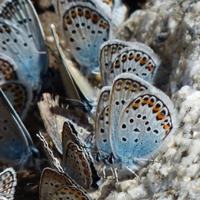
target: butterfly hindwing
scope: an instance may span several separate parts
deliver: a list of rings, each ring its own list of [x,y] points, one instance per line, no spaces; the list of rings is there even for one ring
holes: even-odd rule
[[[69,120],[64,123],[63,128],[62,138],[63,150],[63,154],[62,165],[66,173],[74,180],[80,185],[84,188],[87,189],[91,187],[97,187],[96,182],[100,179],[95,168],[92,157],[85,144],[79,137],[78,134],[79,134],[76,128],[73,123],[72,124]]]
[[[111,88],[109,86],[102,88],[98,103],[97,108],[96,114],[95,133],[95,142],[99,153],[102,155],[107,154],[104,156],[106,156],[110,155],[112,151],[110,146],[109,139],[109,118],[108,120],[109,114],[109,100],[110,92]]]
[[[107,16],[103,9],[98,6],[98,2],[88,1],[76,1],[70,2],[72,1],[67,1],[60,6],[61,30],[62,30],[67,41],[67,45],[70,50],[72,55],[81,66],[85,66],[80,69],[83,73],[87,73],[93,71],[98,71],[98,58],[99,48],[101,44],[109,39],[111,32],[112,27],[111,26],[110,20]]]
[[[6,169],[0,173],[0,183],[1,187],[0,188],[0,198],[6,197],[4,198],[6,199],[12,200],[14,199],[15,187],[17,184],[16,173],[13,168],[8,168]]]
[[[174,107],[168,96],[147,82],[140,78],[134,75],[123,73],[125,74],[118,75],[115,80],[111,91],[110,104],[110,119],[113,119],[110,122],[110,140],[112,151],[116,159],[120,159],[122,163],[126,166],[134,166],[134,162],[139,158],[147,158],[151,155],[154,155],[159,149],[163,141],[168,135],[172,133],[176,130],[177,122],[175,118],[175,112]],[[130,85],[138,84],[139,88],[138,92],[132,93],[129,88],[123,87],[123,79],[125,82],[129,81]],[[129,95],[128,102],[125,97],[129,91],[133,95]]]
[[[152,83],[157,70],[160,64],[160,60],[156,54],[155,54],[151,48],[142,43],[136,42],[130,43],[129,41],[129,47],[124,48],[114,57],[112,61],[112,65],[109,71],[111,79],[113,81],[117,74],[128,72],[128,73],[132,73],[149,82]]]
[[[22,166],[32,157],[32,153],[35,149],[37,151],[33,145],[32,139],[31,138],[28,132],[15,111],[10,103],[1,89],[0,90],[0,124],[1,130],[0,134],[1,142],[1,146],[0,159],[1,163],[7,164],[11,164],[15,166]]]
[[[40,181],[40,194],[39,199],[42,200],[49,200],[53,199],[58,200],[63,198],[70,199],[78,200],[81,199],[87,200],[91,200],[91,199],[84,189],[83,189],[79,186],[69,177],[65,174],[49,168],[45,168],[42,173]]]
[[[116,40],[110,40],[106,42],[104,42],[101,46],[99,53],[99,63],[101,75],[103,85],[111,85],[113,80],[110,79],[110,69],[112,64],[113,56],[114,58],[115,54],[118,54],[121,49],[128,46],[128,43],[120,40],[114,39]]]

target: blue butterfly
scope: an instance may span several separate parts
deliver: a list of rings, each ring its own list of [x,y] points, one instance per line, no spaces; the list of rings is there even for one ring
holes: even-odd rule
[[[104,10],[100,5],[100,1],[95,1],[91,0],[87,1],[82,1],[78,0],[72,1],[62,1],[58,0],[54,2],[54,6],[56,11],[59,17],[61,29],[65,37],[67,48],[69,48],[71,56],[75,58],[75,59],[81,67],[80,66],[80,71],[88,76],[92,73],[97,74],[99,71],[98,56],[100,45],[114,35],[113,33],[114,28],[110,18]]]
[[[1,129],[0,134],[0,144],[1,148],[0,155],[0,161],[2,164],[6,164],[18,167],[23,167],[29,161],[30,161],[33,156],[34,155],[38,154],[38,150],[34,147],[32,140],[27,130],[20,119],[5,95],[1,89],[0,90],[0,125]]]
[[[44,34],[42,28],[35,10],[30,0],[8,0],[0,5],[0,40],[1,44],[0,51],[0,77],[2,77],[0,80],[0,85],[3,90],[13,105],[17,110],[18,114],[23,118],[25,117],[29,106],[33,98],[33,90],[35,94],[40,91],[42,83],[42,77],[46,72],[48,65],[48,56],[46,46],[44,40]],[[23,98],[20,103],[19,92],[23,93]],[[18,97],[18,105],[15,105],[16,101],[15,101]]]
[[[153,158],[158,152],[163,150],[165,144],[170,136],[174,134],[178,125],[176,111],[173,104],[168,96],[152,85],[135,75],[130,73],[122,73],[124,74],[117,75],[111,87],[107,86],[103,88],[98,102],[95,129],[96,145],[101,159],[107,164],[114,168],[121,169],[121,168],[136,169],[143,164],[146,159]]]
[[[158,56],[151,48],[144,44],[139,42],[127,42],[115,39],[116,40],[110,40],[102,44],[99,55],[100,69],[102,80],[103,85],[111,85],[115,77],[119,74],[127,72],[132,73],[149,82],[154,83],[155,76],[161,62],[160,58]]]

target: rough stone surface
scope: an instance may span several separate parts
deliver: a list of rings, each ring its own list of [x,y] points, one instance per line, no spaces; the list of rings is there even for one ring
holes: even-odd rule
[[[195,89],[200,89],[200,64],[199,60],[200,48],[200,2],[193,0],[155,0],[146,5],[146,9],[134,12],[130,17],[118,30],[118,37],[123,40],[138,41],[146,44],[153,48],[156,53],[161,57],[163,63],[162,70],[166,70],[168,75],[171,74],[170,79],[167,75],[166,79],[168,83],[168,91],[172,94],[179,90],[183,85],[188,85]]]
[[[150,46],[159,55],[162,60],[161,72],[158,73],[158,79],[165,79],[161,88],[166,90],[171,97],[177,110],[180,125],[175,135],[171,137],[164,148],[162,153],[158,155],[155,159],[146,166],[139,169],[136,173],[140,179],[134,176],[121,180],[117,183],[113,180],[107,180],[108,183],[104,183],[104,188],[112,182],[113,186],[105,200],[125,199],[199,199],[200,193],[200,111],[200,56],[200,2],[192,0],[156,0],[148,4],[144,10],[139,10],[133,13],[122,25],[118,31],[118,38],[128,41],[137,41],[142,42]]]

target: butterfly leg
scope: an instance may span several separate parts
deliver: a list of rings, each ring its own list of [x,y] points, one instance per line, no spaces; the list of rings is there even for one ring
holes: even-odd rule
[[[140,177],[131,169],[128,167],[126,167],[126,169],[136,176],[140,182]]]

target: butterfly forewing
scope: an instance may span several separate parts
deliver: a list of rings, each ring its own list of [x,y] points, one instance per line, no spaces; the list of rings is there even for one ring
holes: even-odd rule
[[[108,120],[109,112],[109,99],[111,87],[107,86],[102,89],[99,99],[97,107],[96,115],[95,132],[95,140],[97,148],[100,154],[107,154],[104,156],[106,156],[110,155],[112,151],[110,146],[109,139],[109,118]]]

